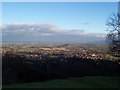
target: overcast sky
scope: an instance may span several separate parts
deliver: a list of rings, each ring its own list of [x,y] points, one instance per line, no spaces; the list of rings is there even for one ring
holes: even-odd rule
[[[2,15],[3,23],[2,21],[3,26],[2,27],[3,31],[2,36],[3,36],[3,40],[8,41],[59,41],[71,41],[71,42],[80,40],[81,41],[101,40],[105,38],[106,30],[107,26],[106,28],[105,22],[106,24],[106,19],[114,13],[118,11],[118,7],[117,2],[101,2],[103,3],[97,2],[75,2],[77,3],[69,2],[58,3],[48,2],[44,3],[40,2],[13,2],[4,2],[2,6],[2,11],[3,9]]]

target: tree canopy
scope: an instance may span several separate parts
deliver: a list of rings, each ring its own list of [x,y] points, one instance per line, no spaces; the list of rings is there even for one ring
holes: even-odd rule
[[[112,16],[107,19],[107,21],[106,25],[108,26],[107,30],[108,32],[107,37],[107,41],[109,45],[109,50],[111,54],[116,56],[120,56],[120,14],[118,13],[114,14]]]

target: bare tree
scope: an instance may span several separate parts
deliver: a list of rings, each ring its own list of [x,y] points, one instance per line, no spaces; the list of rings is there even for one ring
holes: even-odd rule
[[[118,12],[117,14],[113,14],[113,16],[108,18],[107,21],[106,25],[108,26],[107,30],[108,32],[107,36],[107,40],[109,45],[109,49],[112,55],[120,56],[120,15]]]

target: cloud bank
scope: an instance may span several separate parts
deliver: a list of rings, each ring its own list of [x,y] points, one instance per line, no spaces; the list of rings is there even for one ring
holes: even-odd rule
[[[70,29],[72,30],[61,29],[56,26],[52,24],[36,24],[20,23],[14,23],[16,24],[12,24],[6,25],[1,28],[2,30],[2,37],[3,41],[32,41],[49,42],[76,42],[77,43],[82,42],[86,42],[99,41],[104,40],[106,35],[101,33],[88,33],[84,31],[86,30],[82,29]]]

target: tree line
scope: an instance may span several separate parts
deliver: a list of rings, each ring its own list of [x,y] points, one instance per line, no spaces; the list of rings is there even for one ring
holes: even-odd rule
[[[62,60],[59,58],[53,59],[49,58],[46,60],[28,60],[25,58],[21,57],[17,55],[9,54],[3,55],[2,66],[3,85],[17,83],[35,82],[41,82],[53,79],[62,79],[72,77],[89,76],[94,75],[92,76],[101,75],[119,75],[120,71],[120,69],[119,71],[120,66],[118,63],[118,61],[114,62],[106,60],[96,60],[96,61],[88,59],[83,59],[75,57],[71,58],[63,59]]]

